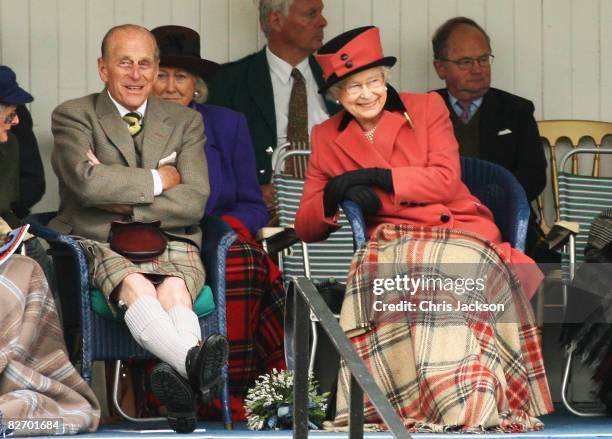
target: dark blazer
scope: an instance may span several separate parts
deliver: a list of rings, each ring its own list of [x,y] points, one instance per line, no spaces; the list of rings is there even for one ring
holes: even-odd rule
[[[528,200],[533,200],[542,192],[546,184],[546,170],[547,164],[534,115],[534,106],[531,101],[495,88],[491,88],[484,96],[479,110],[480,114],[480,158],[496,163],[510,170],[517,178],[525,190]],[[454,111],[451,107],[449,98],[446,88],[437,90],[444,99],[450,111]]]
[[[237,219],[248,228],[253,235],[268,222],[268,213],[267,208],[263,200],[262,193],[257,181],[253,147],[244,115],[226,108],[216,106],[199,104],[192,104],[192,108],[199,112],[203,118],[206,136],[205,149],[210,187],[210,193],[206,207],[206,213],[215,216],[229,215]]]
[[[207,103],[223,106],[245,114],[254,146],[258,180],[260,184],[269,183],[272,174],[270,146],[274,150],[277,145],[276,120],[273,89],[265,48],[236,61],[224,64],[214,80],[209,85],[210,95]],[[309,59],[311,69],[319,85],[322,86],[324,82],[321,69],[312,56]],[[342,107],[333,103],[325,101],[328,113],[332,115],[339,111]]]
[[[31,116],[25,105],[17,105],[17,114],[19,118],[19,124],[11,128],[11,132],[16,136],[19,143],[19,199],[12,204],[12,209],[17,216],[22,218],[28,215],[32,207],[41,199],[45,192],[45,179],[43,166],[36,137],[33,132],[33,124]]]

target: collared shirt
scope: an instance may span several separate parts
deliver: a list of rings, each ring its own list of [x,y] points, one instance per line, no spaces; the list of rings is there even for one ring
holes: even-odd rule
[[[287,138],[288,110],[290,97],[293,84],[293,80],[291,73],[293,66],[277,56],[266,45],[266,55],[270,70],[274,97],[278,146],[285,143]],[[307,95],[308,125],[308,133],[310,134],[313,126],[322,122],[329,118],[324,102],[323,98],[318,92],[318,85],[311,70],[308,57],[294,67],[298,69],[305,79]]]
[[[455,112],[458,117],[462,117],[461,116],[463,112],[463,108],[460,104],[458,99],[455,97],[447,90],[447,91],[451,105]],[[481,105],[484,97],[481,97],[472,101],[471,101],[469,109],[469,120],[474,115]]]
[[[163,183],[160,176],[158,171],[152,168],[151,172],[153,177],[154,187],[154,196],[162,195],[163,189]],[[111,100],[119,112],[121,118],[132,111],[126,108],[114,99],[109,90],[107,90],[108,95]],[[141,115],[141,120],[143,119],[146,111],[147,103],[146,99],[145,102],[135,111]],[[126,126],[129,127],[129,125],[126,121]]]

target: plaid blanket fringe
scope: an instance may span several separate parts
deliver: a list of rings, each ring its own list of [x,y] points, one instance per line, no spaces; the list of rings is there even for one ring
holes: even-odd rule
[[[355,254],[353,261],[341,314],[340,323],[377,383],[410,430],[426,432],[475,432],[492,431],[515,432],[541,429],[544,425],[535,417],[552,412],[553,408],[543,363],[540,335],[529,303],[516,276],[509,270],[502,255],[493,244],[471,233],[453,230],[395,225],[381,225],[375,230],[369,243]],[[478,319],[465,313],[447,313],[425,312],[414,318],[398,323],[372,314],[372,286],[375,278],[387,278],[396,274],[407,274],[413,266],[445,267],[459,262],[474,271],[470,275],[484,276],[487,280],[484,299],[491,303],[505,303],[505,319],[494,313],[479,314]],[[336,420],[325,427],[334,430],[346,428],[348,419],[347,407],[349,371],[342,363],[339,379]],[[366,399],[365,422],[385,428],[373,406]],[[461,300],[483,300],[482,296],[472,298],[468,292]]]

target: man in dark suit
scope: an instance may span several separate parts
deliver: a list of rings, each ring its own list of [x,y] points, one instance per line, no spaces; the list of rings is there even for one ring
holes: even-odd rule
[[[195,397],[197,393],[207,394],[218,384],[228,353],[227,339],[215,334],[202,343],[199,321],[191,306],[204,284],[204,272],[199,253],[202,235],[199,225],[209,193],[206,159],[203,152],[204,130],[201,116],[193,110],[149,96],[158,71],[159,53],[154,36],[147,29],[134,25],[122,25],[111,29],[102,40],[102,55],[98,60],[99,74],[106,86],[101,92],[65,102],[55,109],[52,116],[53,143],[52,164],[59,181],[61,204],[57,217],[50,222],[50,227],[79,237],[90,261],[91,284],[105,294],[112,309],[124,308],[126,325],[136,341],[163,361],[153,371],[151,380],[154,393],[168,409],[168,422],[177,432],[189,432],[195,429]],[[111,222],[161,220],[161,228],[168,241],[160,254],[145,262],[131,261],[124,252],[108,244]]]
[[[308,134],[312,126],[325,120],[340,109],[338,105],[324,101],[317,91],[323,84],[322,71],[311,55],[322,45],[324,27],[328,24],[322,14],[323,0],[259,0],[259,16],[261,28],[267,37],[268,45],[261,50],[237,61],[223,65],[220,72],[209,86],[210,92],[208,103],[224,106],[245,113],[254,145],[258,180],[262,187],[266,204],[270,207],[274,202],[273,190],[269,184],[272,173],[271,156],[276,146],[285,143],[288,138],[287,134],[290,98],[295,81],[291,71],[298,69],[306,87]]]
[[[467,17],[455,17],[442,24],[435,33],[432,39],[434,58],[433,64],[440,79],[445,81],[447,88],[436,90],[444,99],[447,105],[462,155],[476,157],[499,164],[512,172],[523,187],[529,201],[534,200],[543,190],[546,184],[546,159],[533,114],[534,106],[531,101],[495,88],[491,88],[491,65],[493,58],[489,36],[477,23]],[[532,218],[532,226],[536,225]]]

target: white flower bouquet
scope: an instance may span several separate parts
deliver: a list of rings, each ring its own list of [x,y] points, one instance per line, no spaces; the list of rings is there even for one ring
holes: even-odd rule
[[[248,428],[252,430],[275,430],[292,428],[293,402],[293,371],[278,371],[274,369],[271,373],[260,376],[253,387],[248,392],[245,401],[245,408]],[[309,398],[308,411],[310,428],[314,429],[319,428],[320,424],[324,419],[327,408],[329,392],[319,395],[316,380],[310,375],[308,393]]]

